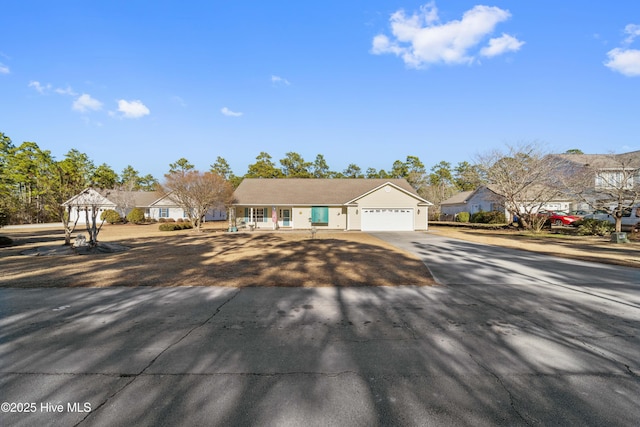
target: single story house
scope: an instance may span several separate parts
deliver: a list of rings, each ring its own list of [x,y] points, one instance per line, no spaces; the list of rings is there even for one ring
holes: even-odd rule
[[[313,226],[317,229],[379,231],[401,231],[428,230],[428,208],[433,204],[418,195],[405,179],[305,179],[295,178],[273,179],[248,178],[243,180],[234,193],[234,201],[230,212],[237,226],[261,229],[309,229]]]
[[[461,212],[466,212],[473,214],[482,211],[486,212],[495,211],[503,212],[508,220],[512,219],[510,214],[505,207],[504,198],[495,192],[488,186],[481,186],[475,190],[461,192],[442,202],[441,203],[441,219],[446,220],[454,220],[457,214]],[[569,211],[576,203],[569,199],[560,197],[543,204],[540,208],[541,210],[558,211]],[[526,200],[523,200],[519,210],[524,213],[526,207],[531,207],[531,205],[527,205]],[[537,209],[532,210],[537,212]]]
[[[454,220],[457,214],[461,212],[467,212],[471,214],[482,211],[486,212],[497,211],[504,212],[506,218],[511,218],[504,206],[503,198],[484,185],[474,190],[461,192],[441,202],[441,219],[446,220]]]
[[[159,192],[159,198],[157,198],[146,207],[145,215],[152,219],[160,220],[160,218],[171,218],[176,219],[181,218],[186,219],[188,216],[184,209],[176,205],[176,203],[171,200],[170,196]],[[225,220],[227,219],[227,213],[225,205],[221,205],[216,207],[209,209],[205,215],[203,222]]]
[[[85,211],[89,207],[94,206],[98,207],[98,219],[105,210],[116,210],[123,218],[134,208],[144,209],[146,217],[150,219],[172,219],[187,218],[186,212],[174,202],[164,193],[157,191],[139,191],[109,190],[88,188],[63,203],[62,206],[71,208],[69,219],[72,222],[85,223],[86,219]],[[227,216],[225,207],[221,206],[208,211],[204,219],[205,221],[226,220]]]

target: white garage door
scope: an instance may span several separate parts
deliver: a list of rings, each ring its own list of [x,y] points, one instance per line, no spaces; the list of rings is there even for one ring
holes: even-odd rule
[[[414,217],[412,208],[363,208],[362,212],[361,227],[362,231],[414,231],[413,221]]]

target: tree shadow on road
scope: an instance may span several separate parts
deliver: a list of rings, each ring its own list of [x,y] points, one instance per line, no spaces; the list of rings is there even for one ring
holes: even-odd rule
[[[280,425],[284,424],[375,425],[408,425],[432,422],[457,425],[534,424],[631,425],[638,415],[636,399],[640,386],[637,374],[638,312],[617,310],[615,305],[594,306],[587,298],[573,297],[551,290],[519,289],[505,285],[497,301],[495,292],[482,291],[491,283],[456,287],[288,288],[222,288],[2,289],[2,328],[0,334],[0,356],[3,361],[2,398],[17,397],[39,401],[58,401],[63,390],[70,391],[76,400],[94,402],[88,424],[185,425]],[[16,424],[28,425],[38,420],[51,420],[51,414],[21,415]],[[47,303],[34,304],[27,294],[45,291]],[[88,414],[64,414],[74,423]]]

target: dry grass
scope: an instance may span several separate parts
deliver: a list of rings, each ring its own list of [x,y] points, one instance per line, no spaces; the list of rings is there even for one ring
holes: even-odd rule
[[[309,232],[275,232],[229,233],[222,232],[223,224],[207,224],[203,234],[188,230],[172,232],[159,232],[157,225],[138,226],[132,225],[105,225],[99,236],[100,242],[111,242],[126,246],[129,250],[119,253],[60,256],[26,256],[20,254],[31,248],[63,244],[63,232],[56,230],[3,230],[3,234],[13,238],[17,245],[0,249],[0,262],[1,268],[0,287],[13,287],[204,286],[281,286],[285,287],[435,285],[425,265],[417,258],[365,233],[353,232],[321,232],[312,240]]]
[[[515,230],[505,229],[496,230],[441,226],[431,223],[430,232],[436,234],[480,243],[525,250],[559,257],[631,267],[640,267],[640,242],[635,238],[629,243],[621,244],[611,243],[609,237],[589,236],[575,236],[559,234],[542,234],[536,235]]]

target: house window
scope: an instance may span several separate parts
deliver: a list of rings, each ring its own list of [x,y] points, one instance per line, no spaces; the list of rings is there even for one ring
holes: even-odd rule
[[[187,218],[188,217],[188,213],[187,210],[183,210],[183,214],[182,216],[183,218]]]
[[[610,188],[629,189],[633,187],[634,180],[632,175],[627,172],[623,171],[601,171],[596,175],[595,186],[598,188]]]
[[[317,207],[313,206],[311,212],[311,223],[315,225],[315,224],[320,225],[328,225],[329,220],[328,207]]]
[[[266,212],[266,208],[253,208],[253,213],[252,211],[253,216],[251,218],[251,208],[245,208],[245,219],[246,217],[248,222],[265,222],[267,221]]]
[[[169,208],[159,208],[159,218],[168,218],[169,216]]]

